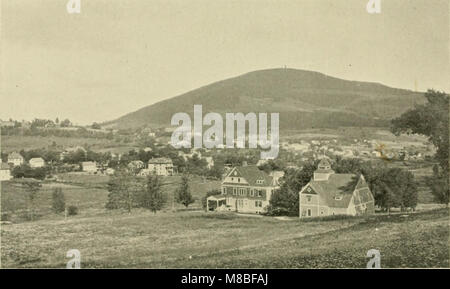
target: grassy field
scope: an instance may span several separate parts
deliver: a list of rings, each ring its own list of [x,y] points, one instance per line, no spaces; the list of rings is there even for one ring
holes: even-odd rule
[[[129,151],[132,147],[126,144],[117,144],[114,140],[91,138],[63,137],[47,136],[1,136],[1,148],[2,152],[7,153],[14,151],[27,150],[45,148],[52,145],[54,141],[59,146],[65,148],[75,146],[82,146],[93,150],[106,151],[114,151],[118,150],[123,146],[125,151]]]
[[[108,194],[107,187],[109,176],[99,175],[90,175],[79,173],[65,173],[57,176],[59,182],[44,183],[37,196],[35,203],[36,218],[59,218],[51,212],[52,193],[55,188],[61,188],[65,194],[66,206],[73,205],[78,207],[80,211],[88,214],[95,209],[102,209],[106,203]],[[27,199],[27,193],[20,183],[13,181],[1,182],[1,211],[8,214],[8,220],[16,223],[26,221],[28,216],[27,211],[28,206]],[[220,188],[220,181],[211,181],[203,182],[201,178],[197,177],[191,177],[190,182],[190,190],[196,201],[188,207],[191,209],[201,209],[201,198],[205,195],[207,191]],[[180,176],[162,178],[163,185],[161,190],[166,194],[167,198],[166,210],[170,210],[174,209],[181,210],[185,207],[178,204],[172,204],[173,194],[180,182]]]
[[[125,213],[100,211],[96,214],[75,216],[66,221],[62,218],[1,226],[2,267],[65,267],[67,250],[78,249],[81,253],[81,267],[103,268],[107,267],[188,268],[200,267],[205,268],[294,268],[311,267],[315,268],[338,267],[364,268],[368,260],[365,255],[368,250],[373,248],[381,251],[381,267],[449,267],[449,216],[447,208],[417,213],[404,217],[397,215],[362,218],[348,218],[337,220],[303,222],[297,219],[285,221],[269,217],[258,217],[242,216],[231,213],[178,212],[161,212],[154,214],[140,209],[130,214]]]

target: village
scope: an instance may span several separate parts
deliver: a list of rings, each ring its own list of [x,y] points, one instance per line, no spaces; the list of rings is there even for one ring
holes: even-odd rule
[[[210,192],[201,198],[206,198],[203,209],[207,211],[229,211],[241,213],[267,214],[271,197],[279,188],[287,171],[300,171],[309,164],[315,164],[317,171],[310,175],[310,182],[299,188],[297,194],[312,194],[309,198],[299,197],[300,201],[297,214],[301,218],[334,215],[355,215],[375,212],[374,197],[361,174],[360,181],[367,188],[360,191],[361,184],[352,189],[353,197],[348,197],[338,188],[349,182],[356,174],[336,174],[331,167],[343,160],[386,163],[392,166],[419,167],[431,160],[435,152],[433,147],[425,138],[415,137],[399,139],[382,131],[375,131],[373,135],[379,139],[339,137],[335,135],[315,132],[293,134],[281,139],[279,157],[275,159],[260,159],[259,149],[244,149],[237,153],[236,149],[228,149],[224,147],[212,148],[175,149],[170,142],[170,135],[174,130],[173,126],[156,129],[145,128],[127,135],[131,144],[137,144],[127,151],[110,148],[87,148],[81,145],[64,147],[54,142],[46,147],[17,150],[7,153],[3,149],[0,173],[0,180],[4,181],[19,182],[30,178],[39,180],[45,183],[64,184],[68,176],[114,177],[116,173],[124,170],[137,177],[143,178],[154,175],[168,179],[172,177],[177,178],[187,173],[200,179],[203,184],[211,183]],[[29,130],[29,126],[12,121],[6,122],[1,122],[2,128],[11,128],[10,132],[20,133]],[[326,172],[327,177],[323,178],[323,183],[314,184],[320,177],[318,172]],[[121,132],[109,130],[113,137],[119,138]],[[48,127],[44,124],[38,131],[47,131]],[[325,184],[329,187],[324,192],[319,188]],[[55,124],[51,125],[53,131],[58,129]],[[102,129],[97,125],[93,131]],[[49,121],[39,123],[54,123]],[[319,193],[320,198],[314,198]]]

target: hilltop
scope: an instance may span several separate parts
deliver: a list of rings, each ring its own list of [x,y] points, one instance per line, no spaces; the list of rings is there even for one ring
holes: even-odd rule
[[[358,126],[386,126],[391,118],[399,115],[416,103],[424,102],[423,94],[402,89],[393,88],[377,83],[344,80],[316,72],[293,69],[267,69],[248,73],[235,77],[213,83],[163,101],[150,105],[104,124],[109,127],[124,128],[133,128],[145,126],[170,126],[170,121],[173,114],[179,112],[185,112],[192,114],[194,104],[203,104],[203,113],[212,112],[224,113],[229,112],[280,112],[280,127],[286,129],[300,129],[317,127]]]

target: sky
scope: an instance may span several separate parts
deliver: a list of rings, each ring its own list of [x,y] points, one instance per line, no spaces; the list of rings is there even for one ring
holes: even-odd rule
[[[344,79],[377,82],[393,87],[422,91],[432,88],[450,92],[449,0],[381,0],[381,14],[369,14],[366,10],[367,0],[96,0],[81,0],[81,14],[69,14],[66,10],[67,0],[1,0],[1,52],[0,119],[67,118],[78,124],[87,124],[115,119],[140,108],[214,82],[256,70],[285,67],[316,71]]]

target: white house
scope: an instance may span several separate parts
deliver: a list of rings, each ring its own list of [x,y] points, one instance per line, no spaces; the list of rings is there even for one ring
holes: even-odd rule
[[[362,175],[358,176],[351,174],[337,174],[331,169],[331,165],[327,159],[322,159],[317,169],[314,173],[313,179],[309,183],[303,187],[299,193],[299,218],[318,217],[332,215],[353,215],[374,214],[375,210],[374,199],[367,183]]]
[[[24,159],[22,155],[16,152],[14,152],[10,154],[9,153],[7,162],[12,164],[14,166],[19,166],[23,164],[24,163]]]
[[[40,168],[45,166],[45,162],[44,159],[39,157],[40,158],[33,158],[29,160],[29,164],[31,168]]]
[[[150,172],[160,176],[166,176],[173,175],[173,163],[171,159],[167,158],[153,158],[148,161],[148,169],[144,171],[149,172]]]
[[[3,181],[12,179],[12,177],[10,167],[8,164],[2,162],[0,165],[0,181]]]
[[[88,161],[86,162],[82,162],[81,165],[82,165],[82,169],[84,172],[93,173],[97,172],[98,169],[97,166],[96,162]]]

